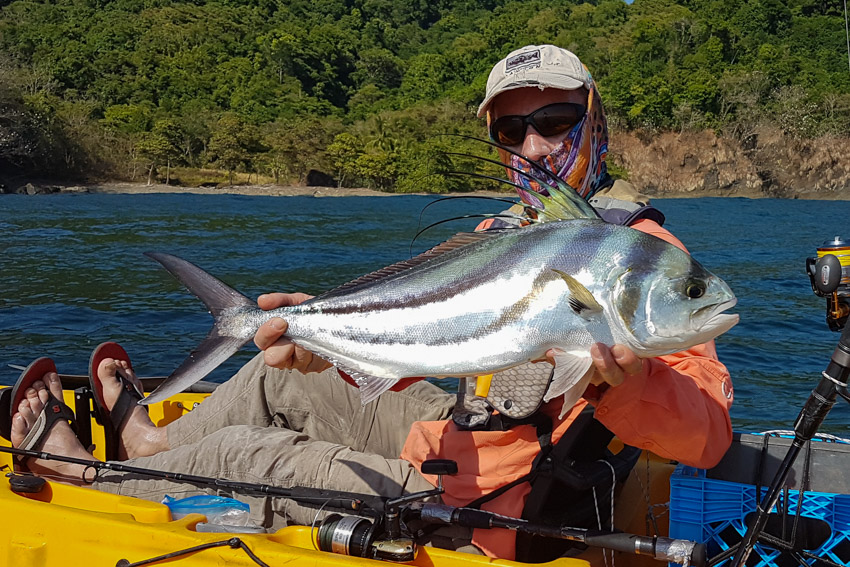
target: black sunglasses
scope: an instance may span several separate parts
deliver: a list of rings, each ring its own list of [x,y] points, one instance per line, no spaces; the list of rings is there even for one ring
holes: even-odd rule
[[[564,102],[547,105],[525,116],[517,115],[511,115],[503,116],[492,122],[490,128],[491,140],[507,146],[519,145],[524,140],[528,125],[532,124],[539,134],[546,137],[553,136],[564,133],[578,123],[586,113],[586,106],[576,103],[568,103]]]

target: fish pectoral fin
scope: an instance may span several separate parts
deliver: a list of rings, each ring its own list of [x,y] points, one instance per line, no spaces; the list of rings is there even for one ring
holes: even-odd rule
[[[389,389],[399,381],[395,379],[383,378],[361,375],[360,379],[354,378],[360,388],[362,405],[365,405],[378,397]]]
[[[361,402],[364,406],[368,403],[374,400],[398,382],[398,379],[388,378],[382,378],[338,366],[337,367],[350,376],[356,383],[360,389]]]
[[[603,309],[602,307],[587,288],[570,275],[556,269],[551,269],[556,273],[566,282],[570,292],[570,296],[568,301],[571,308],[575,313],[585,318],[601,313]]]
[[[578,400],[585,391],[593,373],[591,370],[592,362],[589,352],[580,352],[576,351],[566,352],[555,348],[555,362],[553,379],[544,397],[544,401],[548,402],[559,395],[564,394],[564,404],[562,412],[568,411]]]

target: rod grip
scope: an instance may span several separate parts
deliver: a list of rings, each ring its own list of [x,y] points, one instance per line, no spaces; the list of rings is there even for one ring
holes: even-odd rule
[[[707,563],[706,545],[686,540],[657,537],[638,536],[634,534],[595,532],[589,531],[585,538],[585,544],[593,546],[597,546],[632,554],[649,556],[660,561],[677,563],[694,567],[705,567]]]

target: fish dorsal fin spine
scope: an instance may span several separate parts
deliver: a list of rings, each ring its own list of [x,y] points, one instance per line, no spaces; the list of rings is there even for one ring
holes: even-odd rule
[[[512,171],[544,188],[549,195],[543,194],[525,184],[521,187],[514,183],[521,200],[537,212],[537,222],[550,222],[560,220],[589,219],[597,219],[601,218],[592,205],[580,195],[578,191],[543,165],[505,146],[493,143],[496,147],[518,158],[527,165],[528,169],[524,166],[516,167],[509,165],[505,166],[508,170]]]
[[[566,282],[570,292],[570,296],[568,301],[571,308],[580,316],[587,317],[602,312],[603,308],[598,302],[589,290],[574,278],[568,274],[556,269],[551,269],[556,273]]]
[[[548,197],[529,188],[519,191],[522,200],[537,212],[539,222],[549,222],[561,220],[588,219],[597,219],[601,218],[592,206],[580,196],[577,192],[564,182],[559,180],[556,184],[547,186]]]
[[[342,294],[360,286],[373,283],[410,269],[423,263],[431,260],[451,251],[461,248],[492,237],[497,233],[512,229],[500,229],[471,233],[459,233],[453,236],[448,240],[412,258],[395,263],[345,283],[316,297],[316,299],[324,299]]]

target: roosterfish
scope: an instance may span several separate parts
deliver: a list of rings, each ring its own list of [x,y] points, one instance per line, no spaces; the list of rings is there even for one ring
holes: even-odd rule
[[[593,343],[624,344],[642,358],[674,353],[711,340],[736,325],[739,315],[726,313],[737,301],[728,285],[679,248],[652,235],[603,221],[592,207],[568,185],[555,178],[545,195],[527,189],[534,222],[526,226],[459,234],[421,254],[363,276],[298,305],[263,311],[253,301],[188,261],[165,253],[145,253],[161,264],[205,304],[215,319],[213,329],[196,349],[143,403],[157,403],[197,382],[250,341],[260,325],[278,316],[289,324],[285,337],[333,364],[356,381],[364,405],[406,377],[469,377],[490,374],[503,378],[497,390],[510,391],[511,370],[530,361],[542,360],[549,349],[556,349],[554,370],[545,369],[535,384],[546,402],[563,394],[565,408],[570,408],[585,390],[592,374],[590,350]]]

